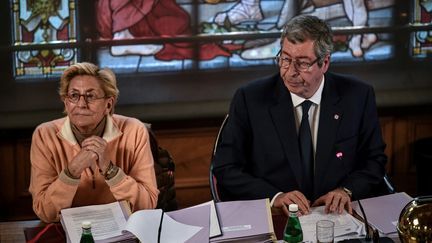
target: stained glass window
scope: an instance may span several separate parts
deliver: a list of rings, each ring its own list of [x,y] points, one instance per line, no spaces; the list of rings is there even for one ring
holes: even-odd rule
[[[420,31],[414,32],[411,36],[411,42],[412,48],[411,53],[414,58],[421,58],[432,55],[432,30],[426,30],[424,31]],[[414,25],[419,24],[428,24],[432,23],[432,1],[420,0],[415,0],[413,5],[412,22]]]
[[[298,14],[308,14],[317,16],[328,21],[336,29],[350,28],[389,27],[394,23],[394,0],[337,0],[325,1],[321,0],[307,1],[279,0],[238,0],[234,1],[216,0],[192,1],[193,0],[125,1],[99,0],[95,10],[98,24],[99,40],[120,40],[162,36],[189,36],[206,37],[214,35],[219,40],[214,42],[199,42],[196,46],[189,42],[177,43],[151,43],[128,45],[114,45],[101,48],[98,52],[98,60],[101,65],[113,68],[118,72],[133,72],[176,71],[194,69],[236,68],[263,65],[274,65],[273,57],[279,52],[280,44],[279,36],[283,26],[289,19]],[[394,45],[391,34],[385,33],[361,33],[348,35],[343,33],[335,36],[336,49],[332,57],[332,62],[347,62],[385,60],[393,57]],[[255,38],[241,38],[242,34],[255,34]],[[240,38],[231,38],[233,34],[239,34]],[[224,34],[226,39],[221,38]]]
[[[70,64],[77,62],[77,48],[49,48],[49,44],[69,43],[73,43],[77,41],[76,26],[76,13],[74,0],[11,0],[12,4],[13,44],[16,51],[13,52],[14,68],[14,75],[18,78],[24,78],[30,76],[48,77],[60,74]],[[39,48],[30,48],[33,46]]]
[[[273,58],[280,49],[280,35],[283,25],[292,17],[299,14],[308,14],[317,16],[328,21],[335,30],[335,50],[332,56],[332,62],[359,62],[381,60],[387,60],[395,56],[393,34],[382,32],[378,33],[373,31],[373,27],[391,27],[394,22],[395,0],[233,0],[138,0],[130,1],[98,0],[89,4],[94,8],[95,22],[85,22],[98,34],[91,40],[94,45],[89,46],[96,54],[95,61],[101,66],[113,68],[117,73],[154,72],[241,68],[275,65]],[[44,77],[59,75],[68,65],[79,61],[78,50],[73,44],[77,44],[77,10],[75,6],[75,0],[10,0],[12,7],[14,74],[18,78],[30,75]],[[427,43],[416,42],[413,53],[430,45],[427,32],[419,32],[415,38],[426,37]],[[416,0],[419,6],[426,1]],[[424,10],[431,4],[423,4]],[[363,31],[349,32],[356,29]],[[419,11],[427,12],[419,7]],[[58,45],[50,48],[52,44]]]

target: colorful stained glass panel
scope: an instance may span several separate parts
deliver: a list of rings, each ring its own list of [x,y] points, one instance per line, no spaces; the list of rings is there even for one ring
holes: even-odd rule
[[[128,72],[169,70],[174,71],[179,70],[242,67],[258,65],[273,65],[271,59],[278,53],[280,46],[280,38],[259,37],[259,33],[274,33],[278,37],[284,24],[295,15],[304,14],[314,15],[326,20],[334,27],[390,27],[393,23],[394,7],[394,0],[333,0],[329,1],[319,0],[238,0],[234,1],[220,0],[205,0],[201,1],[183,0],[174,1],[170,0],[148,1],[155,3],[151,5],[146,5],[144,0],[138,0],[131,2],[126,1],[121,3],[111,0],[99,0],[95,8],[98,24],[97,28],[101,40],[109,39],[113,40],[132,39],[144,37],[175,36],[191,35],[195,33],[199,35],[226,35],[228,39],[204,44],[200,43],[192,52],[187,43],[172,44],[168,43],[158,44],[117,45],[101,48],[98,52],[98,60],[101,65]],[[336,48],[332,58],[332,62],[356,62],[382,60],[390,59],[394,54],[393,40],[391,35],[386,33],[366,33],[351,35],[335,36]],[[229,36],[238,33],[258,33],[257,39],[238,39],[232,40]],[[194,50],[197,55],[190,55]]]
[[[413,58],[423,58],[427,56],[432,56],[432,30],[427,30],[425,31],[420,31],[414,32],[411,36],[411,43],[412,47],[411,51]],[[432,23],[432,0],[415,0],[413,7],[412,24],[428,24]]]
[[[62,48],[54,49],[49,47],[50,44],[66,43],[75,43],[77,38],[76,31],[76,13],[74,0],[11,0],[12,4],[13,44],[17,51],[13,52],[14,58],[14,74],[16,78],[39,77],[47,77],[61,74],[64,69],[71,64],[77,62],[77,48]],[[42,44],[47,45],[40,48],[30,48],[36,44]],[[26,46],[26,50],[21,48]]]

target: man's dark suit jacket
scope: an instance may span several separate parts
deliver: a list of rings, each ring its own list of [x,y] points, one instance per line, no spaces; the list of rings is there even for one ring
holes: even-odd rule
[[[302,191],[302,169],[292,99],[280,76],[277,74],[271,77],[253,82],[237,90],[232,101],[228,121],[222,133],[213,162],[213,172],[216,177],[221,200],[240,200],[266,198],[272,199],[277,192]],[[314,198],[307,198],[312,201],[338,187],[346,187],[352,191],[354,198],[368,197],[372,189],[381,182],[385,173],[385,164],[387,159],[384,153],[385,145],[383,141],[377,113],[373,88],[351,77],[334,74],[326,73],[320,108],[319,124],[315,157]]]

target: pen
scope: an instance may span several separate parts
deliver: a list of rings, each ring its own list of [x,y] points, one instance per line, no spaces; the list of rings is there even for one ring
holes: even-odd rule
[[[161,215],[160,224],[158,230],[158,243],[160,243],[160,239],[162,230],[162,226],[164,214],[163,209]]]

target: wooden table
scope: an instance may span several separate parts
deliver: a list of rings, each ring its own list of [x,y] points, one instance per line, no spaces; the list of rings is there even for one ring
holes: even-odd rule
[[[29,221],[20,221],[4,222],[0,222],[0,242],[5,243],[17,243],[26,242],[24,232],[24,228],[31,227],[36,227],[45,225],[39,220],[31,220]]]
[[[24,228],[27,228],[44,226],[45,224],[39,220],[32,220],[28,221],[20,221],[4,222],[0,222],[0,243],[17,243],[26,242],[24,232]],[[282,240],[283,231],[287,218],[285,215],[276,213],[272,215],[274,227],[274,230],[278,240]],[[398,238],[392,238],[396,243],[400,242]]]

